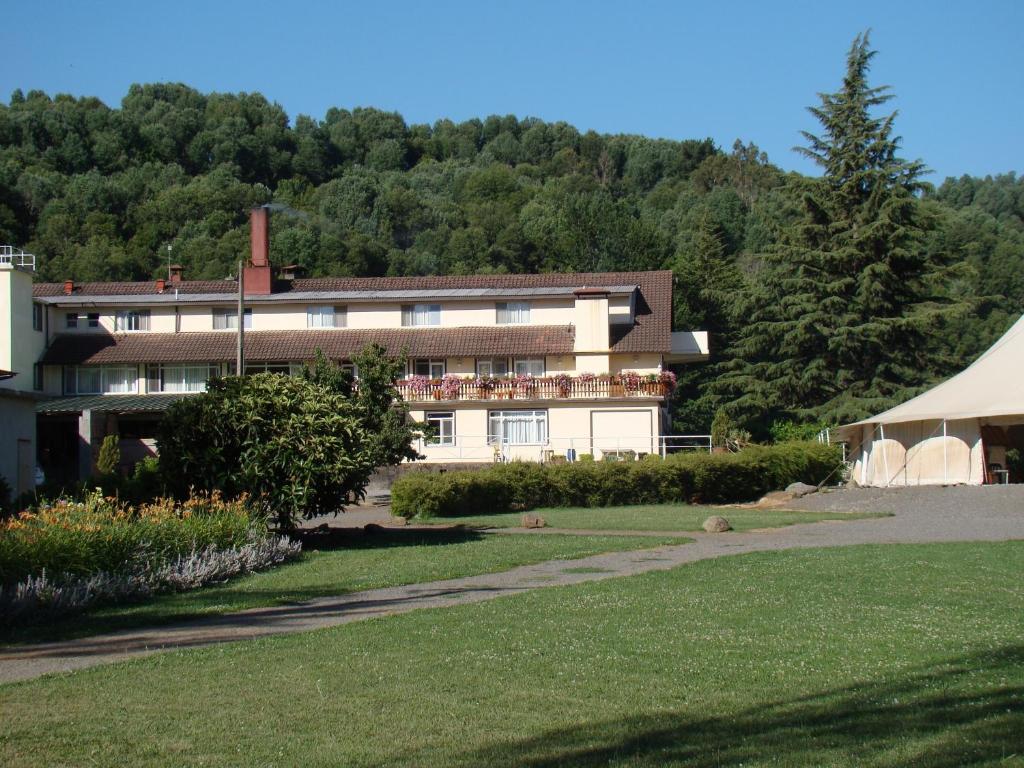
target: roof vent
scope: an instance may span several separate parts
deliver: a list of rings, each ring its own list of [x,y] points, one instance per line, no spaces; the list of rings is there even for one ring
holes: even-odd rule
[[[279,276],[281,280],[292,281],[303,276],[305,269],[302,265],[294,264],[281,267]]]
[[[69,296],[73,294],[74,288],[74,282],[71,280],[65,280],[63,290],[64,290],[64,294]]]
[[[183,271],[183,266],[179,264],[173,264],[168,266],[169,274],[169,279],[172,284],[177,284],[182,281]]]

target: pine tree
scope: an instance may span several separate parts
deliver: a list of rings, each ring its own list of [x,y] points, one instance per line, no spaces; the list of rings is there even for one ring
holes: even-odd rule
[[[674,326],[681,330],[702,330],[708,332],[711,361],[720,364],[724,352],[729,348],[730,331],[737,326],[732,318],[737,293],[742,289],[743,279],[733,257],[727,254],[721,229],[705,212],[688,243],[682,247],[671,265],[676,282]],[[684,366],[679,372],[673,407],[673,428],[677,434],[698,434],[706,432],[719,403],[707,390],[708,383],[715,378],[715,365]]]
[[[752,283],[752,297],[744,311],[746,323],[733,350],[736,358],[717,386],[732,397],[732,410],[750,419],[781,416],[839,422],[860,418],[899,399],[928,381],[937,365],[931,338],[942,322],[963,307],[948,298],[945,290],[951,271],[928,253],[923,239],[934,224],[918,199],[924,165],[898,157],[900,138],[892,134],[896,113],[874,118],[872,111],[892,98],[888,87],[870,87],[866,79],[873,55],[866,32],[855,39],[848,54],[846,75],[838,93],[820,95],[821,105],[808,108],[824,129],[820,135],[802,132],[809,146],[796,149],[823,168],[822,178],[796,180],[805,213],[798,223],[783,232],[779,245],[765,256],[764,270]]]

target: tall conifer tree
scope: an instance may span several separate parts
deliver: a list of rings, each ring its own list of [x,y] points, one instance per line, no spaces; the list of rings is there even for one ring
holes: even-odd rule
[[[783,233],[778,246],[764,256],[764,270],[753,283],[749,303],[741,314],[745,325],[733,350],[735,358],[718,384],[719,392],[732,399],[732,409],[750,419],[784,416],[838,422],[864,417],[928,382],[937,364],[931,339],[945,317],[959,308],[944,291],[951,271],[930,257],[922,241],[933,224],[917,197],[924,165],[898,157],[900,138],[893,135],[894,113],[875,118],[871,111],[893,98],[887,87],[869,87],[866,75],[875,52],[869,49],[868,33],[857,36],[847,56],[847,68],[841,89],[835,94],[820,94],[821,104],[808,109],[822,125],[821,134],[803,133],[808,146],[796,149],[823,168],[820,179],[796,179],[805,215]]]

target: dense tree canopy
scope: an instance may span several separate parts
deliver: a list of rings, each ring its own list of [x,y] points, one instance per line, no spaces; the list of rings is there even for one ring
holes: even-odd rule
[[[951,179],[936,187],[922,183],[922,167],[897,159],[892,117],[873,115],[886,93],[851,82],[813,109],[823,128],[807,138],[806,149],[823,164],[821,180],[781,171],[752,143],[739,142],[724,152],[707,139],[675,141],[577,131],[572,125],[506,116],[409,126],[400,115],[372,109],[330,109],[322,119],[301,115],[293,120],[259,94],[204,94],[181,84],[134,85],[116,109],[91,98],[16,92],[0,110],[0,241],[24,247],[39,255],[41,279],[149,279],[165,270],[168,244],[190,278],[226,277],[248,247],[247,210],[255,204],[273,203],[272,246],[278,263],[301,263],[311,275],[397,275],[673,268],[676,272],[676,321],[712,329],[717,359],[714,365],[691,368],[678,392],[678,430],[706,432],[715,409],[730,402],[756,403],[779,418],[850,415],[932,381],[984,349],[1024,307],[1024,181],[1013,176]],[[766,283],[777,277],[790,305],[785,359],[802,359],[799,402],[756,394],[752,386],[722,394],[708,387],[739,353],[754,364],[777,354],[775,337],[738,339],[764,300]],[[878,341],[905,330],[915,341],[899,360],[879,360]],[[974,308],[958,319],[926,319],[928,307],[961,302]],[[804,309],[810,310],[817,342],[795,344]],[[937,273],[946,264],[961,268],[952,281]],[[828,280],[812,279],[816,268],[828,269]],[[856,397],[839,402],[840,389]]]

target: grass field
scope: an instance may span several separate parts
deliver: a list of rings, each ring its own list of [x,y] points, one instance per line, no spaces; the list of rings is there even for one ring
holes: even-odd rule
[[[400,531],[352,540],[345,549],[305,553],[303,560],[213,586],[187,592],[160,596],[144,603],[102,608],[52,624],[0,630],[0,643],[27,642],[74,637],[127,628],[179,621],[198,616],[300,601],[354,591],[487,573],[554,559],[576,559],[598,553],[649,548],[669,543],[685,543],[685,539],[664,537],[578,536],[548,536],[538,537],[477,534],[473,532]]]
[[[871,546],[755,554],[704,561],[670,571],[532,592],[479,604],[409,613],[310,633],[168,654],[0,688],[0,763],[11,768],[40,765],[225,766],[606,766],[719,765],[904,766],[1022,765],[1024,749],[1024,542]]]
[[[682,532],[699,531],[704,521],[711,515],[724,515],[737,531],[776,527],[827,520],[846,520],[887,516],[882,514],[820,513],[768,510],[760,510],[672,504],[660,504],[595,508],[544,508],[531,511],[544,518],[549,527],[557,528],[591,530],[676,531]],[[462,524],[468,527],[516,527],[521,525],[522,513],[503,513],[499,514],[435,518],[421,522],[432,524]]]

